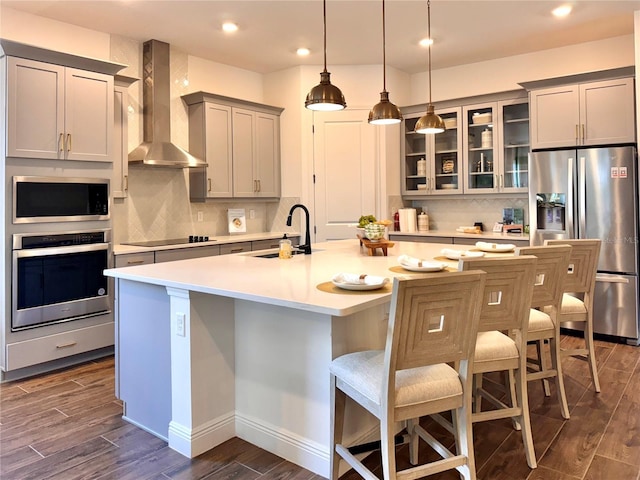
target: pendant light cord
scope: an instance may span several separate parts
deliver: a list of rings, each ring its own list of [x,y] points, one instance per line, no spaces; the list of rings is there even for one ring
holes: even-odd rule
[[[327,72],[327,44],[326,23],[326,0],[323,0],[323,35],[324,41],[323,39],[324,49],[324,72]]]
[[[386,92],[386,39],[385,16],[385,0],[382,0],[382,13],[383,47],[383,91]]]
[[[430,0],[427,0],[428,16],[428,63],[429,85],[429,104],[433,103],[432,102],[432,90],[431,69],[431,48],[433,41],[431,36],[430,17]]]

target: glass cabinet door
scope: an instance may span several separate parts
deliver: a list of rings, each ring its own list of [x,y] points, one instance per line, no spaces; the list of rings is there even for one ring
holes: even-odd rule
[[[431,135],[430,149],[431,157],[431,175],[428,182],[428,190],[430,195],[437,194],[442,195],[462,193],[463,189],[461,160],[462,130],[461,108],[454,108],[435,111],[445,122],[446,130],[442,133]]]
[[[402,170],[403,185],[402,186],[402,193],[409,194],[426,193],[427,181],[427,168],[418,168],[419,164],[424,165],[429,164],[426,160],[427,154],[427,137],[423,134],[414,133],[415,125],[420,117],[419,115],[412,118],[404,118],[404,150]]]
[[[501,153],[503,169],[500,179],[500,186],[502,192],[527,192],[529,182],[528,173],[528,155],[530,151],[529,134],[529,105],[525,98],[511,101],[498,102],[502,121],[501,141],[502,149]]]
[[[465,133],[464,145],[465,149],[465,193],[483,193],[496,192],[498,187],[497,159],[496,150],[497,139],[495,134],[494,123],[497,111],[497,103],[489,103],[463,107],[463,113]]]

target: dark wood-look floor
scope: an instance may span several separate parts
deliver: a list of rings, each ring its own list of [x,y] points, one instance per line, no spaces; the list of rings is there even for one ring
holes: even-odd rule
[[[169,449],[166,443],[122,420],[122,405],[114,396],[114,378],[113,357],[33,378],[0,385],[0,476],[3,480],[52,479],[112,479],[125,480],[160,479],[317,480],[323,478],[236,438],[194,459],[188,459]],[[479,478],[485,480],[577,480],[640,480],[640,348],[598,341],[597,351],[602,393],[593,393],[586,362],[571,358],[565,360],[566,384],[572,419],[563,421],[553,392],[550,398],[544,398],[539,382],[529,384],[529,393],[534,440],[539,467],[531,471],[526,464],[520,433],[513,430],[510,421],[485,422],[474,426],[475,447]],[[373,452],[366,461],[380,477],[379,454]],[[399,449],[398,462],[407,464],[406,446]],[[457,475],[450,472],[431,478],[458,479]],[[361,478],[350,471],[342,480]],[[577,342],[574,337],[563,337],[563,343]],[[431,428],[446,442],[446,434]],[[421,461],[430,453],[421,451]]]

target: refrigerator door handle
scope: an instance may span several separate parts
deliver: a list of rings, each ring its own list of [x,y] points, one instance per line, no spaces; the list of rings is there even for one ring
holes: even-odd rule
[[[576,238],[585,238],[586,232],[586,159],[583,155],[578,158],[578,195],[577,218],[578,222]]]
[[[567,187],[566,194],[567,192],[566,205],[566,226],[565,230],[567,234],[567,238],[577,238],[575,222],[576,218],[576,207],[574,204],[574,193],[575,175],[574,170],[575,162],[574,158],[567,158]]]
[[[608,275],[596,275],[596,282],[613,283],[622,283],[627,284],[629,283],[629,279],[625,277],[620,276]]]

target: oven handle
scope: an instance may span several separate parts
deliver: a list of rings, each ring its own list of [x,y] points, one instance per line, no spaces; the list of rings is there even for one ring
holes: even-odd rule
[[[17,258],[21,258],[45,256],[60,255],[64,254],[77,253],[105,250],[110,251],[110,243],[96,243],[98,244],[77,245],[60,247],[40,248],[30,249],[14,250],[14,256]]]

